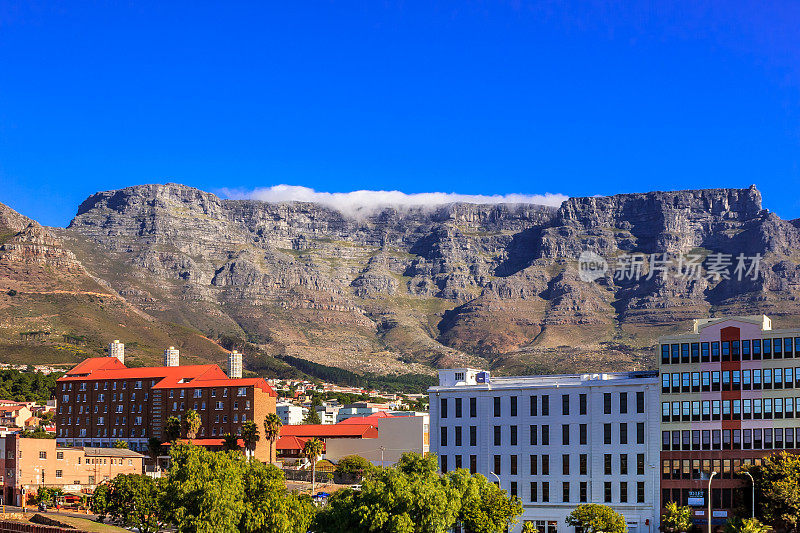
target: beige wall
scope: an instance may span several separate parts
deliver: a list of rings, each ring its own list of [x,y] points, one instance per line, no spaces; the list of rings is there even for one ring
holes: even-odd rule
[[[347,455],[358,455],[367,459],[377,465],[381,465],[381,447],[383,447],[383,461],[385,466],[395,464],[403,453],[410,452],[424,453],[428,451],[428,436],[425,431],[429,425],[429,416],[407,416],[381,419],[378,424],[378,438],[363,439],[343,438],[325,438],[326,450],[325,458],[336,463]]]

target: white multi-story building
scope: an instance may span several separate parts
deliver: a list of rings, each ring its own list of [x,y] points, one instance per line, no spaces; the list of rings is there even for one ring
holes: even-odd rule
[[[326,424],[328,425],[337,423],[337,417],[340,410],[342,406],[330,404],[325,404],[323,405],[315,407],[316,412],[319,417],[322,424]]]
[[[556,533],[574,530],[566,524],[566,516],[581,503],[607,504],[625,516],[630,533],[652,533],[658,530],[659,512],[659,385],[657,372],[639,372],[579,375],[496,377],[479,370],[465,368],[439,371],[439,385],[430,388],[431,451],[438,455],[442,471],[464,468],[484,475],[521,500],[525,511],[513,531],[520,531],[524,522],[533,521],[541,533]]]
[[[308,411],[308,409],[304,407],[290,403],[283,402],[276,405],[276,414],[281,418],[283,425],[295,425],[302,424],[305,417]]]

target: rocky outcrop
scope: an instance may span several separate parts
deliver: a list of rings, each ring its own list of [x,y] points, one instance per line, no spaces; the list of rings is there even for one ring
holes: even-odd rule
[[[324,363],[359,369],[385,368],[392,362],[428,364],[452,360],[459,353],[488,358],[557,348],[572,338],[601,352],[607,343],[650,346],[655,328],[714,312],[771,312],[780,319],[798,313],[800,231],[797,222],[784,221],[763,209],[757,188],[644,193],[569,199],[558,209],[535,205],[489,205],[455,204],[432,208],[382,208],[354,217],[320,205],[230,200],[177,184],[139,186],[94,194],[82,204],[65,234],[88,269],[150,313],[175,317],[208,332],[233,332]],[[677,257],[695,254],[706,262],[712,254],[761,258],[758,275],[717,279],[704,273],[698,279],[680,275]],[[579,274],[577,259],[586,250],[604,257],[610,268],[598,279],[587,283]],[[617,268],[630,256],[642,256],[640,276],[627,276]],[[668,254],[673,260],[662,273],[650,254]]]

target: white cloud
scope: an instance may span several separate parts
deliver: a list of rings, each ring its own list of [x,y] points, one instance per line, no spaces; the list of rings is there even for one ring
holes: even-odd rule
[[[324,205],[351,216],[366,215],[384,207],[413,208],[433,207],[453,203],[494,204],[536,204],[557,207],[569,196],[550,193],[529,195],[523,194],[491,195],[474,195],[438,192],[409,194],[399,191],[362,190],[343,193],[320,192],[307,187],[281,184],[252,190],[221,189],[220,194],[231,199],[249,199],[273,203],[288,202],[311,202]]]

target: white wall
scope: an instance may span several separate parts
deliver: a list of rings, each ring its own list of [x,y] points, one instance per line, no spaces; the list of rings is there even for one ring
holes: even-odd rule
[[[511,482],[517,482],[517,494],[524,506],[524,513],[513,531],[520,531],[524,520],[542,520],[555,523],[555,529],[548,528],[549,533],[575,531],[565,523],[566,516],[579,504],[580,481],[586,481],[588,489],[587,503],[608,504],[626,517],[630,533],[652,533],[658,530],[659,493],[660,415],[658,378],[577,380],[573,378],[558,384],[555,376],[549,382],[537,385],[492,377],[490,385],[430,388],[431,451],[448,457],[448,470],[455,469],[455,455],[462,455],[462,468],[470,469],[470,455],[476,455],[478,472],[494,481],[494,454],[502,457],[500,486],[510,492]],[[530,414],[530,395],[550,397],[549,416],[543,416],[540,404],[536,417]],[[619,413],[619,392],[628,392],[628,414]],[[645,413],[636,413],[636,391],[645,392]],[[619,428],[621,422],[628,423],[628,445],[620,445]],[[636,422],[645,422],[645,444],[637,444]],[[579,475],[579,454],[588,455],[588,475]],[[628,476],[620,475],[619,454],[628,454]],[[638,453],[645,453],[644,475],[637,475],[636,462]],[[604,415],[604,393],[612,393],[612,413]],[[579,445],[579,424],[587,424],[587,445]],[[570,414],[562,416],[562,397],[565,393],[570,395]],[[612,475],[604,475],[604,457],[607,453],[612,455]],[[562,424],[570,425],[570,444],[562,446]],[[620,502],[620,481],[628,482],[628,502]],[[645,482],[645,502],[637,503],[637,482]],[[549,426],[549,446],[541,445],[541,425]],[[612,502],[604,502],[604,482],[612,482]],[[587,413],[579,415],[579,396],[587,393]],[[562,482],[570,482],[570,501],[562,502]],[[604,445],[604,426],[611,423],[612,445]],[[518,474],[510,475],[510,455],[518,456]],[[469,397],[477,397],[477,416],[470,418]],[[542,502],[542,482],[549,482],[550,502]],[[469,428],[477,425],[477,444],[469,446]],[[541,457],[549,454],[549,475],[542,475]],[[536,425],[538,430],[537,445],[530,444],[530,425]],[[448,418],[440,418],[441,401],[445,397],[448,401]],[[517,416],[510,416],[510,396],[517,396]],[[501,397],[501,417],[494,417],[494,397]],[[537,475],[530,475],[530,455],[537,455]],[[441,426],[448,427],[447,446],[440,446]],[[462,426],[462,445],[455,446],[455,426]],[[569,475],[562,475],[562,457],[569,454]],[[455,418],[455,400],[462,397],[462,417]],[[501,446],[494,446],[494,428],[501,426]],[[530,486],[531,481],[537,482],[537,502],[531,501]],[[510,427],[517,426],[517,445],[510,445]]]
[[[337,462],[347,455],[358,455],[367,459],[376,465],[381,465],[381,447],[384,448],[383,457],[384,465],[389,466],[395,464],[403,453],[410,452],[425,453],[428,449],[424,432],[429,425],[429,415],[379,419],[378,425],[378,438],[363,439],[343,438],[326,438],[326,459]]]

